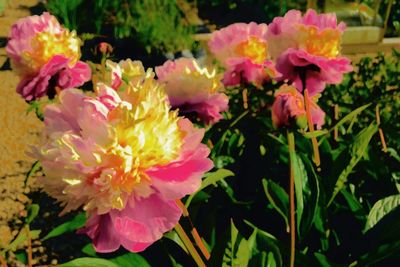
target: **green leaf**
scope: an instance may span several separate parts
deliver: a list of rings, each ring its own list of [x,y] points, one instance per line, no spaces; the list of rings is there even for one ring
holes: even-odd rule
[[[305,186],[305,184],[308,180],[307,173],[305,169],[304,165],[300,157],[296,154],[295,147],[294,134],[288,131],[288,144],[290,163],[291,168],[293,168],[294,172],[295,195],[296,199],[296,205],[297,229],[299,233],[299,231],[301,220],[304,208],[304,204],[303,189]]]
[[[355,216],[360,219],[365,219],[366,213],[363,207],[353,194],[349,193],[347,190],[343,189],[340,191],[348,204],[349,207]]]
[[[282,188],[277,184],[272,181],[268,181],[267,179],[263,179],[262,181],[265,194],[266,194],[267,198],[276,211],[281,215],[285,222],[287,232],[289,229],[289,223],[288,219],[289,207],[289,199],[288,195],[283,188]]]
[[[349,265],[349,267],[359,267],[372,266],[372,265],[381,261],[393,255],[398,255],[398,254],[400,250],[400,241],[396,241],[388,244],[384,244],[373,250],[363,255],[356,261]]]
[[[150,267],[150,265],[145,258],[138,254],[134,253],[127,253],[125,254],[112,259],[110,260],[119,266],[122,267],[138,267],[136,266],[145,267]]]
[[[29,228],[22,228],[16,238],[5,248],[5,251],[15,251],[18,247],[20,245],[28,239],[27,236],[27,230],[25,230]],[[29,231],[31,240],[32,239],[34,239],[38,238],[41,232],[40,230],[32,230],[30,231]]]
[[[252,234],[247,241],[244,237],[241,241],[240,241],[236,255],[235,264],[235,266],[240,266],[247,267],[250,259],[252,256],[252,252],[255,244],[256,236],[257,233],[255,229]]]
[[[357,116],[364,110],[371,105],[371,103],[362,106],[354,110],[350,113],[348,114],[344,117],[334,126],[329,130],[331,131],[336,128],[339,127],[347,122],[351,121]]]
[[[27,207],[28,212],[28,216],[25,219],[25,223],[28,224],[30,224],[38,214],[39,212],[40,206],[37,204],[32,204]]]
[[[41,166],[40,162],[39,161],[35,161],[37,162],[34,162],[32,166],[31,167],[31,168],[26,175],[24,182],[25,186],[27,181],[27,180],[38,171],[40,170]]]
[[[399,162],[400,162],[400,157],[398,153],[395,149],[388,147],[387,150],[388,154]]]
[[[301,221],[298,223],[299,231],[299,240],[306,236],[315,220],[317,216],[318,203],[320,202],[320,187],[318,177],[314,169],[313,164],[310,160],[307,155],[301,154],[296,155],[303,165],[305,169],[302,181],[302,190],[304,205],[303,213],[301,217]]]
[[[84,213],[80,213],[77,215],[71,220],[56,227],[47,234],[42,240],[43,241],[60,235],[64,233],[71,232],[75,230],[84,226],[86,221],[86,214]]]
[[[57,266],[60,267],[122,267],[113,262],[109,260],[99,258],[81,257],[83,258],[78,258],[63,264]]]
[[[310,139],[316,137],[314,138],[319,137],[328,133],[330,132],[327,130],[316,130],[312,132],[307,132],[303,134],[304,137]]]
[[[274,257],[274,254],[271,252],[268,253],[267,263],[266,265],[264,264],[261,266],[272,267],[277,267],[277,264]]]
[[[337,180],[331,197],[328,202],[328,206],[330,205],[336,196],[345,185],[347,178],[350,174],[359,161],[365,153],[370,142],[373,136],[378,130],[378,126],[375,124],[370,124],[367,128],[363,129],[355,138],[355,140],[351,147],[350,153],[351,157],[349,164],[345,168],[340,174]]]
[[[253,250],[255,245],[256,235],[257,231],[256,233],[255,229],[247,241],[239,232],[231,219],[231,229],[230,240],[227,244],[223,258],[222,266],[229,267],[227,266],[243,267],[247,267],[249,263],[250,257],[251,259]]]
[[[20,251],[22,252],[15,253],[15,258],[16,256],[17,260],[25,264],[27,264],[27,256],[25,251]]]
[[[98,256],[94,248],[92,243],[88,243],[88,244],[84,246],[84,247],[80,250],[84,253],[89,256],[96,257]]]
[[[169,239],[178,245],[181,249],[187,253],[189,253],[185,245],[182,240],[175,231],[171,231],[167,233],[165,233],[163,237]]]
[[[273,254],[275,266],[281,267],[283,264],[281,250],[282,247],[278,240],[272,235],[260,229],[248,221],[245,220],[244,222],[256,231],[256,240],[257,248],[262,251],[260,251],[260,254],[263,255],[262,250],[263,251],[267,251]],[[268,256],[268,261],[269,259],[272,256]],[[257,265],[252,265],[255,266]]]
[[[234,176],[234,173],[229,170],[225,169],[220,169],[216,171],[209,173],[206,174],[205,177],[202,182],[201,186],[199,190],[193,194],[189,196],[185,204],[185,205],[187,208],[190,204],[194,196],[200,191],[211,185],[217,186],[217,182],[220,181],[221,181],[227,177]]]
[[[366,231],[373,227],[387,214],[399,206],[400,206],[400,194],[396,195],[395,195],[384,198],[376,202],[372,208],[368,216],[366,226],[364,231]]]
[[[304,207],[304,203],[303,190],[306,186],[305,184],[308,180],[307,172],[306,171],[303,163],[300,157],[297,156],[295,152],[293,152],[293,158],[291,158],[291,164],[293,164],[294,170],[295,193],[296,199],[296,215],[297,227],[299,233],[300,231],[300,225],[302,218]]]

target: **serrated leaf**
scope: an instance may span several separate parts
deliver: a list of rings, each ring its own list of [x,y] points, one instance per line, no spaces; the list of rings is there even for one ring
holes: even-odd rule
[[[80,213],[77,215],[71,220],[56,227],[47,234],[42,240],[43,241],[63,234],[64,233],[71,232],[75,230],[84,226],[86,222],[86,214],[84,213]]]
[[[378,126],[375,124],[370,124],[367,128],[363,129],[355,138],[354,142],[351,147],[350,152],[351,158],[349,164],[345,168],[340,174],[337,180],[331,197],[328,202],[328,206],[330,205],[336,196],[345,185],[347,178],[350,174],[359,161],[363,156],[366,151],[369,144],[373,136],[378,130]]]
[[[63,264],[58,265],[58,267],[122,267],[109,260],[99,258],[81,257],[83,258],[78,258]]]
[[[336,128],[339,127],[345,123],[351,121],[364,110],[372,104],[366,104],[354,110],[341,119],[337,124],[333,126],[330,130],[331,131]]]
[[[252,255],[253,248],[255,243],[256,234],[256,230],[254,230],[252,234],[247,241],[244,237],[241,241],[240,241],[236,255],[234,262],[234,266],[243,267],[247,267],[250,259]]]
[[[372,208],[368,216],[365,229],[364,231],[366,231],[373,227],[387,214],[399,206],[400,206],[400,194],[396,195],[395,195],[384,198],[376,202]]]

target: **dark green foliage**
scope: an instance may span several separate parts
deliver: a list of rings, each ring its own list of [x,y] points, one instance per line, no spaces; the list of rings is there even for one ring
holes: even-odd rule
[[[143,47],[149,52],[153,49],[165,52],[174,52],[193,47],[193,42],[191,35],[195,29],[187,23],[182,12],[177,5],[175,1],[153,0],[114,0],[110,1],[100,0],[49,0],[46,6],[49,11],[60,19],[63,24],[68,28],[77,30],[80,33],[95,33],[99,36],[112,36],[118,39],[129,38],[133,38],[138,39]]]

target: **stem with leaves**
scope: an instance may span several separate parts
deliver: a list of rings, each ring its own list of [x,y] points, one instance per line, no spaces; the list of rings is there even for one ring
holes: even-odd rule
[[[288,130],[287,135],[289,152],[290,164],[290,179],[289,183],[290,183],[289,187],[290,187],[289,191],[290,205],[290,234],[291,238],[290,253],[290,267],[294,267],[295,259],[295,240],[296,236],[295,227],[295,202],[294,197],[295,199],[294,184],[294,163],[296,155],[295,154],[295,143],[294,134]]]

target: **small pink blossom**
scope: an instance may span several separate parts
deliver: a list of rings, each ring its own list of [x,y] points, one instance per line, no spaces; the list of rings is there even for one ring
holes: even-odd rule
[[[46,12],[39,16],[32,16],[18,20],[12,27],[11,31],[11,35],[6,47],[7,54],[10,58],[12,67],[18,74],[22,78],[16,91],[20,94],[28,101],[34,100],[54,91],[56,87],[63,89],[79,86],[90,79],[91,73],[89,66],[79,60],[80,56],[80,48],[81,42],[77,37],[75,32],[71,32],[61,26],[58,22],[55,17]]]
[[[287,80],[295,85],[297,89],[301,92],[303,91],[303,78],[311,96],[321,93],[324,89],[326,84],[337,84],[341,82],[343,78],[343,74],[352,71],[352,67],[349,59],[340,55],[340,43],[342,34],[345,29],[345,24],[342,22],[337,25],[336,14],[318,14],[310,8],[303,17],[300,11],[294,10],[289,11],[284,17],[276,17],[269,26],[267,37],[272,58],[276,61],[276,68],[282,75],[280,80]]]
[[[290,126],[291,120],[295,120],[300,127],[305,127],[307,119],[306,114],[304,99],[303,95],[299,93],[297,89],[291,86],[284,84],[275,92],[275,100],[272,106],[272,117],[273,125],[278,128],[284,126]],[[313,124],[316,125],[319,130],[324,123],[325,113],[319,107],[316,103],[316,97],[310,97],[309,101],[310,105],[310,111]]]
[[[161,66],[156,67],[155,70],[159,81],[165,85],[165,89],[172,107],[179,108],[179,111],[184,114],[186,113],[195,112],[200,119],[207,124],[214,124],[223,117],[220,113],[228,109],[228,98],[222,91],[223,87],[217,74],[215,69],[211,70],[205,67],[200,67],[198,62],[194,59],[185,58],[181,58],[174,61],[167,61]]]
[[[213,33],[208,44],[210,50],[217,59],[219,60],[226,70],[223,81],[226,86],[231,86],[238,85],[242,83],[252,83],[259,87],[265,82],[280,75],[276,70],[273,63],[269,59],[267,36],[268,28],[266,24],[257,24],[253,22],[248,24],[242,23],[236,23],[222,29]]]

